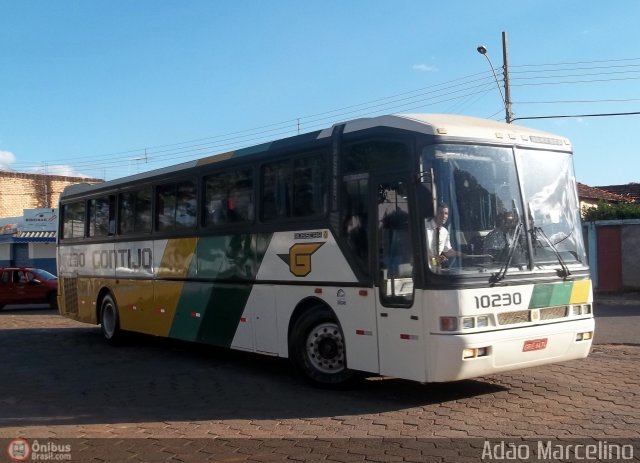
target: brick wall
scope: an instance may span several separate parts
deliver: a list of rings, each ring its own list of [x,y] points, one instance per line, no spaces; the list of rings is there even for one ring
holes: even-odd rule
[[[23,215],[23,209],[57,207],[60,194],[67,185],[82,183],[98,183],[103,181],[99,179],[22,173],[0,171],[0,217],[17,217]]]

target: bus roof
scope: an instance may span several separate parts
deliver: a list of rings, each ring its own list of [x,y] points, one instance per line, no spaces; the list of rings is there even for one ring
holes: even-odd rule
[[[215,163],[237,157],[254,155],[267,152],[273,149],[331,137],[334,128],[339,125],[344,125],[344,133],[347,134],[374,128],[393,128],[442,137],[464,139],[492,143],[516,144],[541,148],[546,145],[556,150],[571,151],[571,144],[567,139],[551,133],[496,121],[460,115],[438,114],[398,114],[366,118],[362,118],[335,124],[331,127],[321,130],[214,155],[97,184],[86,183],[71,185],[65,188],[60,197],[76,195],[90,190],[108,188],[127,183],[140,181],[198,166]]]

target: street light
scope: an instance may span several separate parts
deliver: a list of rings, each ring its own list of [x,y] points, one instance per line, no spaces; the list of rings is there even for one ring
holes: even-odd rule
[[[507,123],[510,123],[510,116],[506,100],[503,93],[496,74],[495,70],[489,57],[487,53],[487,49],[484,45],[477,46],[477,51],[486,58],[490,66],[494,76],[495,81],[499,90],[506,112],[506,119]]]

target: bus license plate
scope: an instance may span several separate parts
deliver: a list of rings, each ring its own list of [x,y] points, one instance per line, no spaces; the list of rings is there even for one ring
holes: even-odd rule
[[[524,342],[523,348],[523,352],[527,352],[531,351],[542,350],[546,348],[547,344],[548,338],[542,338],[540,339],[528,340]]]

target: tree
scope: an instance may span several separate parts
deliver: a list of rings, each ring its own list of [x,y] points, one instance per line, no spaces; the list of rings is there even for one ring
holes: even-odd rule
[[[584,221],[609,220],[636,219],[640,219],[640,204],[634,203],[608,203],[601,200],[596,207],[587,209],[584,213]]]

